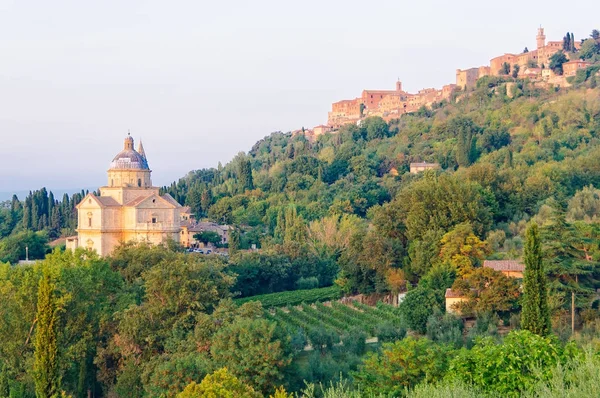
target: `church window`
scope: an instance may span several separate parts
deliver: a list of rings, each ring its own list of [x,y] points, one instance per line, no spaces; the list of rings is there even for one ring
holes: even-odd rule
[[[111,186],[114,186],[114,179],[111,179]]]

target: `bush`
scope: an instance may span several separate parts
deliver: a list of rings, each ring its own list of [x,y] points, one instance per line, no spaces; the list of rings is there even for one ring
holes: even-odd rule
[[[543,337],[524,330],[512,332],[507,336],[502,344],[498,344],[492,337],[481,338],[471,350],[462,349],[455,357],[450,364],[449,377],[472,385],[483,390],[508,396],[517,396],[526,391],[531,391],[537,383],[550,380],[553,368],[558,365],[567,361],[581,356],[581,353],[572,342],[564,346],[554,337]]]
[[[405,327],[400,325],[395,325],[390,322],[386,322],[377,326],[375,330],[375,334],[377,338],[379,343],[393,342],[394,341],[403,339],[406,335],[407,331]]]
[[[317,277],[310,277],[306,278],[302,277],[296,283],[296,288],[299,289],[310,289],[317,288],[319,285],[319,281]]]
[[[433,382],[442,378],[448,369],[449,360],[452,356],[453,349],[446,345],[435,343],[426,338],[418,338],[409,337],[392,343],[384,344],[382,352],[369,354],[357,372],[353,373],[355,381],[366,393],[375,395],[380,394],[387,396],[401,396],[407,388],[411,388],[422,382]]]
[[[443,308],[443,302],[440,302],[440,297],[432,290],[419,287],[408,292],[399,307],[400,311],[404,318],[409,328],[421,334],[425,334],[427,329],[427,322],[429,318],[434,312],[434,308]]]
[[[444,344],[449,344],[459,349],[463,344],[462,332],[464,327],[462,320],[458,317],[449,313],[444,313],[437,309],[436,309],[433,315],[430,316],[427,322],[427,337],[433,341]]]

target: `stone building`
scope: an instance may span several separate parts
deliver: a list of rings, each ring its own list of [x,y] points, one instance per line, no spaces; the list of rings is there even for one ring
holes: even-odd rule
[[[477,79],[479,78],[479,68],[472,68],[464,70],[457,69],[456,74],[456,86],[463,90],[470,88],[475,87]]]
[[[577,70],[582,69],[584,69],[592,65],[592,63],[587,61],[578,60],[575,60],[564,63],[563,62],[562,68],[563,66],[563,76],[567,77],[570,76],[575,76],[577,72]]]
[[[440,165],[437,163],[418,162],[416,163],[410,163],[410,173],[415,174],[422,172],[426,170],[435,170],[440,168]]]
[[[67,238],[67,248],[72,249],[79,247],[95,250],[100,256],[109,255],[120,243],[132,241],[158,244],[171,240],[180,242],[181,217],[180,213],[182,208],[169,194],[160,195],[158,187],[152,186],[151,173],[141,141],[137,151],[134,148],[134,139],[129,136],[124,140],[124,149],[115,156],[108,170],[108,185],[99,189],[99,195],[90,192],[77,206],[78,214],[78,236]]]

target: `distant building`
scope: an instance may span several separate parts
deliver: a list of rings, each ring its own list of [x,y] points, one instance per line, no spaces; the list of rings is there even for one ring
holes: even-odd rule
[[[68,250],[81,247],[96,251],[101,256],[109,255],[120,243],[132,241],[158,244],[171,240],[179,243],[181,206],[168,194],[160,195],[159,188],[152,186],[151,173],[142,143],[135,151],[133,138],[129,136],[124,140],[124,149],[115,156],[108,171],[108,185],[100,188],[99,196],[92,193],[85,196],[77,206],[78,216],[77,236],[67,238],[66,243]]]
[[[503,273],[505,276],[509,277],[523,279],[524,266],[521,262],[514,260],[485,260],[482,267],[487,267]]]
[[[578,70],[580,69],[584,69],[592,65],[592,63],[587,61],[578,60],[574,60],[565,63],[564,62],[562,66],[563,70],[563,76],[567,77],[570,76],[575,76]]]
[[[329,126],[324,125],[320,125],[315,127],[314,127],[312,131],[314,136],[317,137],[333,130],[333,128]]]
[[[418,163],[410,163],[410,173],[416,174],[417,173],[427,170],[433,170],[441,168],[439,167],[441,166],[437,163],[433,163],[422,162]]]
[[[479,68],[472,68],[464,70],[457,69],[456,74],[456,86],[464,90],[470,88],[472,88],[476,86],[477,79],[479,78]]]
[[[445,293],[445,305],[447,313],[451,313],[460,314],[460,311],[456,308],[457,304],[468,301],[468,298],[461,293],[448,288]]]
[[[228,244],[230,226],[226,225],[220,225],[216,223],[203,221],[197,222],[193,220],[190,221],[182,223],[180,235],[180,242],[182,246],[187,248],[194,247],[204,247],[204,244],[196,239],[193,235],[206,231],[216,232],[221,238],[221,244]]]

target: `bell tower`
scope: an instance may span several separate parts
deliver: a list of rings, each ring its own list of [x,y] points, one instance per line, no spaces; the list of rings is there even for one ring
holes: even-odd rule
[[[538,28],[538,32],[536,38],[537,45],[537,49],[539,49],[545,47],[545,41],[546,37],[544,34],[544,30],[541,26]]]

